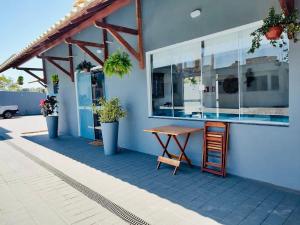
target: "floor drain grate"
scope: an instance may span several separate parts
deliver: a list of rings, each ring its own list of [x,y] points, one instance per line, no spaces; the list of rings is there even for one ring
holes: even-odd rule
[[[0,135],[0,139],[8,141],[6,143],[13,147],[13,148],[21,153],[30,159],[46,169],[80,192],[86,196],[90,199],[94,201],[114,214],[130,224],[135,225],[150,225],[142,219],[120,206],[119,206],[105,197],[82,184],[70,177],[54,167],[35,156],[27,152],[27,151],[1,136]]]

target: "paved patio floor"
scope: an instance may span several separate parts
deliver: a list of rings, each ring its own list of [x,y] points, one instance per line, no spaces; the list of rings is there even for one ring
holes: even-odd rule
[[[104,157],[102,148],[89,145],[87,140],[64,136],[54,140],[49,140],[47,134],[31,135],[24,135],[12,132],[5,132],[6,141],[0,141],[0,174],[2,178],[0,182],[0,202],[10,202],[8,192],[12,198],[21,199],[31,191],[32,198],[43,195],[46,199],[33,201],[31,207],[41,204],[45,208],[52,207],[52,212],[60,218],[68,218],[63,220],[67,224],[75,220],[72,216],[63,216],[63,206],[56,204],[55,200],[51,201],[51,196],[55,195],[55,199],[65,199],[64,195],[70,196],[75,195],[84,200],[87,207],[98,212],[99,223],[93,220],[94,215],[87,219],[81,220],[82,224],[106,224],[99,221],[111,217],[111,224],[121,224],[122,220],[116,215],[85,196],[81,191],[75,189],[52,173],[38,165],[19,151],[12,146],[18,146],[25,151],[54,167],[63,173],[96,192],[150,224],[247,224],[300,224],[300,194],[267,184],[229,175],[226,179],[204,173],[200,173],[199,168],[191,168],[184,166],[180,169],[178,175],[172,176],[172,168],[163,165],[160,170],[156,171],[156,157],[132,151],[123,151],[117,155],[109,157]],[[0,203],[0,222],[7,221],[9,209],[13,211],[12,205]],[[70,207],[78,210],[78,214],[85,213],[84,209],[75,202],[70,203]],[[11,185],[7,180],[19,182],[17,186]],[[32,211],[31,215],[42,213],[43,210]],[[51,188],[61,190],[51,194]],[[25,209],[20,207],[20,216]],[[55,223],[39,223],[43,224],[57,224]],[[13,173],[8,168],[12,168]]]
[[[0,218],[0,225],[17,225],[21,224],[32,225],[55,225],[76,224],[80,225],[87,224],[127,224],[117,216],[97,204],[56,176],[15,150],[15,149],[2,141],[0,144]]]

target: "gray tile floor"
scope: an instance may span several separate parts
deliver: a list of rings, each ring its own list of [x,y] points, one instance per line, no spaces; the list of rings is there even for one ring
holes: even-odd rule
[[[156,162],[156,157],[132,151],[123,151],[117,155],[109,157],[104,157],[103,153],[99,147],[88,145],[87,140],[69,137],[61,137],[56,140],[49,140],[47,135],[32,136],[24,137],[31,141],[46,147],[50,150],[57,152],[84,164],[122,180],[163,198],[189,209],[202,215],[213,219],[221,224],[226,224],[230,225],[239,224],[300,224],[300,194],[293,192],[267,184],[233,176],[229,176],[225,179],[205,173],[201,173],[199,168],[196,167],[192,169],[186,166],[181,167],[177,176],[172,176],[172,168],[163,165],[159,171],[155,170]]]
[[[0,140],[0,225],[62,225],[75,224],[73,225],[103,224],[112,225],[127,224],[117,216],[88,198],[80,192],[71,187],[65,182],[47,170],[26,157],[4,142]]]

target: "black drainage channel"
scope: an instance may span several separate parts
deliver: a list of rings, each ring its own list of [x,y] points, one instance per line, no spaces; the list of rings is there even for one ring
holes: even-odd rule
[[[58,177],[71,186],[86,196],[90,199],[94,201],[114,214],[130,224],[135,225],[151,225],[142,219],[133,214],[127,210],[119,206],[103,196],[97,192],[96,192],[75,180],[49,164],[41,160],[37,157],[29,153],[25,150],[10,141],[2,136],[0,136],[0,139],[5,140],[7,144],[8,144],[16,150],[21,153],[53,174]]]

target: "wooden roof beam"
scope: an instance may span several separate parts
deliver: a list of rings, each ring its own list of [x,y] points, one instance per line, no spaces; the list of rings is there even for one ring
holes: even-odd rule
[[[106,29],[102,29],[102,39],[104,46],[104,60],[107,60],[108,58],[109,53],[109,49],[107,41],[108,40],[107,35],[107,31]],[[104,17],[102,21],[103,21],[105,24],[106,20]]]
[[[69,57],[64,57],[50,56],[37,56],[38,58],[45,59],[49,59],[61,61],[69,61]]]
[[[88,9],[87,12],[89,13],[93,13],[103,9],[104,8],[108,6],[114,2],[115,1],[117,0],[107,0],[106,2],[102,3],[103,4],[99,6],[99,5],[94,6]]]
[[[73,55],[72,45],[70,44],[68,44],[68,57],[64,57],[50,56],[37,56],[37,58],[39,58],[43,59],[43,64],[45,59],[46,60],[51,64],[61,71],[67,75],[71,78],[72,82],[74,82],[74,70],[73,59],[72,55]],[[69,71],[64,68],[55,61],[60,61],[69,62]],[[45,68],[45,64],[43,67]]]
[[[74,69],[73,54],[73,49],[72,44],[68,44],[68,48],[69,60],[70,76],[70,77],[72,81],[73,83],[74,81]]]
[[[43,78],[41,78],[32,72],[33,71],[43,71],[43,69],[37,68],[30,68],[20,67],[16,67],[17,70],[21,70],[25,72],[35,78],[40,82],[44,84],[43,87],[46,83],[45,77]]]
[[[67,38],[71,37],[75,35],[82,30],[87,28],[92,25],[93,25],[94,21],[100,20],[108,16],[114,12],[128,5],[133,1],[131,0],[123,0],[121,1],[114,1],[109,5],[102,10],[96,13],[81,23],[73,29],[69,31],[64,33],[58,38],[54,40],[49,43],[47,43],[48,39],[40,44],[42,46],[36,50],[32,52],[31,51],[29,55],[25,56],[24,57],[25,54],[19,58],[18,65],[22,64],[26,62],[35,56],[36,56],[47,50],[56,46],[62,42]],[[7,65],[2,69],[3,71],[11,67],[17,66],[15,65],[18,64],[13,62]]]
[[[96,55],[90,50],[86,47],[91,47],[100,48],[105,50],[105,43],[101,44],[92,42],[77,40],[75,40],[71,38],[67,38],[65,41],[66,43],[71,44],[75,44],[80,50],[88,55],[94,60],[98,63],[103,66],[104,64],[104,62]]]
[[[64,41],[69,44],[73,44],[87,46],[100,48],[104,48],[104,44],[102,44],[91,42],[86,41],[76,40],[69,38],[68,38]]]
[[[43,71],[43,68],[34,68],[20,67],[16,67],[16,69],[21,70],[25,70],[38,71]]]
[[[45,88],[47,88],[47,85],[38,80],[34,80],[36,81],[27,82],[30,83],[38,83]]]
[[[42,86],[45,88],[47,88],[47,85],[42,82],[38,80],[37,82]]]
[[[117,42],[126,49],[139,61],[140,68],[143,69],[145,68],[144,55],[143,43],[142,28],[142,17],[141,4],[141,0],[135,0],[135,9],[136,19],[137,29],[133,29],[106,23],[105,21],[101,21],[101,22],[96,20],[94,23],[95,26],[104,30],[108,32],[112,36],[114,37]],[[120,32],[135,35],[137,35],[137,44],[138,50],[136,50],[118,33]]]
[[[99,28],[106,29],[112,29],[118,32],[121,32],[134,35],[138,35],[138,31],[135,29],[133,29],[121,26],[110,24],[98,21],[95,21],[94,25]]]
[[[141,0],[135,0],[136,12],[136,19],[138,34],[137,39],[138,39],[139,63],[141,69],[144,69],[145,67],[144,50],[143,41],[143,37],[142,20],[142,9]]]
[[[48,56],[37,56],[37,58],[40,58],[46,60],[51,64],[61,71],[67,75],[72,78],[72,74],[56,62],[56,60],[59,61],[70,61],[70,58],[68,57],[64,57]]]
[[[50,58],[46,58],[47,61],[60,70],[67,75],[71,77],[71,76],[70,72],[65,69],[52,59]]]
[[[86,10],[85,14],[84,14],[79,17],[75,19],[71,20],[70,24],[74,24],[79,23],[87,19],[93,15],[95,13],[99,11],[104,9],[106,7],[113,3],[113,2],[117,0],[107,0],[107,1],[101,4],[102,5],[97,5],[92,7]]]
[[[280,5],[283,11],[286,16],[290,14],[295,8],[295,1],[293,0],[279,0]]]
[[[107,30],[119,43],[121,45],[125,48],[138,60],[139,60],[139,55],[137,51],[120,35],[117,31],[112,28],[108,28]]]
[[[77,45],[78,47],[79,48],[88,55],[94,60],[98,63],[103,66],[104,64],[104,62],[90,50],[86,47],[83,45],[79,44]]]

